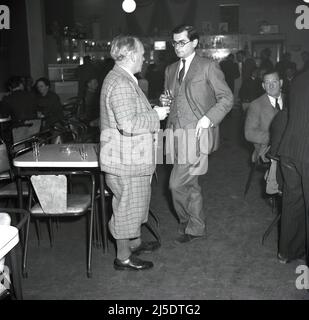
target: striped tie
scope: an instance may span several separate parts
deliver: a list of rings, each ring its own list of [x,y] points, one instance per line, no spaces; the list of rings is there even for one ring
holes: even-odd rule
[[[185,61],[187,60],[183,59],[182,60],[183,65],[182,68],[179,73],[179,79],[178,77],[179,83],[180,84],[181,84],[184,77],[185,71]]]

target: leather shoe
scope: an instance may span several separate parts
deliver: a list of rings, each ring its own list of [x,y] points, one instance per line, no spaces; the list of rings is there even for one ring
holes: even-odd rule
[[[196,236],[188,234],[185,234],[175,239],[175,243],[178,244],[188,243],[193,241],[196,240],[205,238],[205,236]]]
[[[114,261],[114,268],[117,270],[131,270],[136,271],[149,269],[153,267],[153,263],[149,261],[145,261],[138,258],[132,255],[127,259],[125,260],[120,260],[116,258]]]
[[[284,264],[286,264],[290,262],[291,261],[281,255],[282,254],[278,253],[277,256],[279,263]]]
[[[154,241],[150,242],[141,242],[141,243],[138,247],[134,248],[131,249],[131,252],[135,254],[133,255],[138,255],[144,253],[151,253],[156,250],[161,246],[159,242],[157,241]]]
[[[306,255],[304,254],[298,257],[299,258],[290,259],[286,258],[279,253],[277,254],[277,258],[279,262],[279,263],[283,264],[287,264],[295,260],[306,261]]]

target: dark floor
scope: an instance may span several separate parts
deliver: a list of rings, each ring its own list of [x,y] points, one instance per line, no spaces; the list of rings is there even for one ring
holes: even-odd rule
[[[207,239],[183,245],[175,245],[173,241],[177,235],[177,222],[168,203],[169,194],[167,186],[169,166],[158,166],[158,181],[154,180],[151,207],[160,217],[160,231],[162,238],[162,246],[157,252],[146,256],[154,262],[154,268],[148,271],[138,272],[115,271],[112,264],[115,256],[114,247],[110,242],[108,254],[103,254],[102,249],[93,249],[93,276],[90,280],[86,276],[86,260],[84,219],[77,223],[62,223],[56,233],[55,246],[50,249],[47,233],[44,228],[44,238],[39,248],[33,231],[31,236],[28,265],[28,278],[23,280],[24,295],[26,299],[57,299],[61,300],[74,299],[160,299],[164,300],[175,299],[266,299],[309,299],[305,290],[297,290],[295,284],[296,278],[295,267],[302,262],[295,262],[285,265],[278,263],[276,256],[277,231],[274,229],[262,247],[261,243],[262,235],[274,217],[268,202],[262,197],[261,174],[256,175],[246,199],[243,195],[244,187],[248,175],[249,167],[248,162],[249,152],[241,134],[241,118],[239,109],[233,109],[221,126],[221,148],[211,156],[208,174],[201,178],[207,218]],[[144,237],[150,239],[151,235],[147,229],[143,229]]]

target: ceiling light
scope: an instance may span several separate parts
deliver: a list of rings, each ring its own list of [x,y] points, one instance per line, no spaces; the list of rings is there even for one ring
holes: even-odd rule
[[[122,6],[123,10],[127,13],[132,13],[136,8],[136,4],[134,0],[124,0],[122,4]]]

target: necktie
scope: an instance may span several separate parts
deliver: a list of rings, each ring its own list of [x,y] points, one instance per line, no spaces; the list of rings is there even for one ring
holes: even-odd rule
[[[185,59],[182,59],[183,66],[182,67],[182,68],[179,73],[179,77],[178,79],[180,84],[181,84],[184,77],[185,71]]]
[[[278,98],[276,98],[275,101],[275,110],[276,108],[279,112],[281,110],[280,107],[280,106],[278,102]]]

